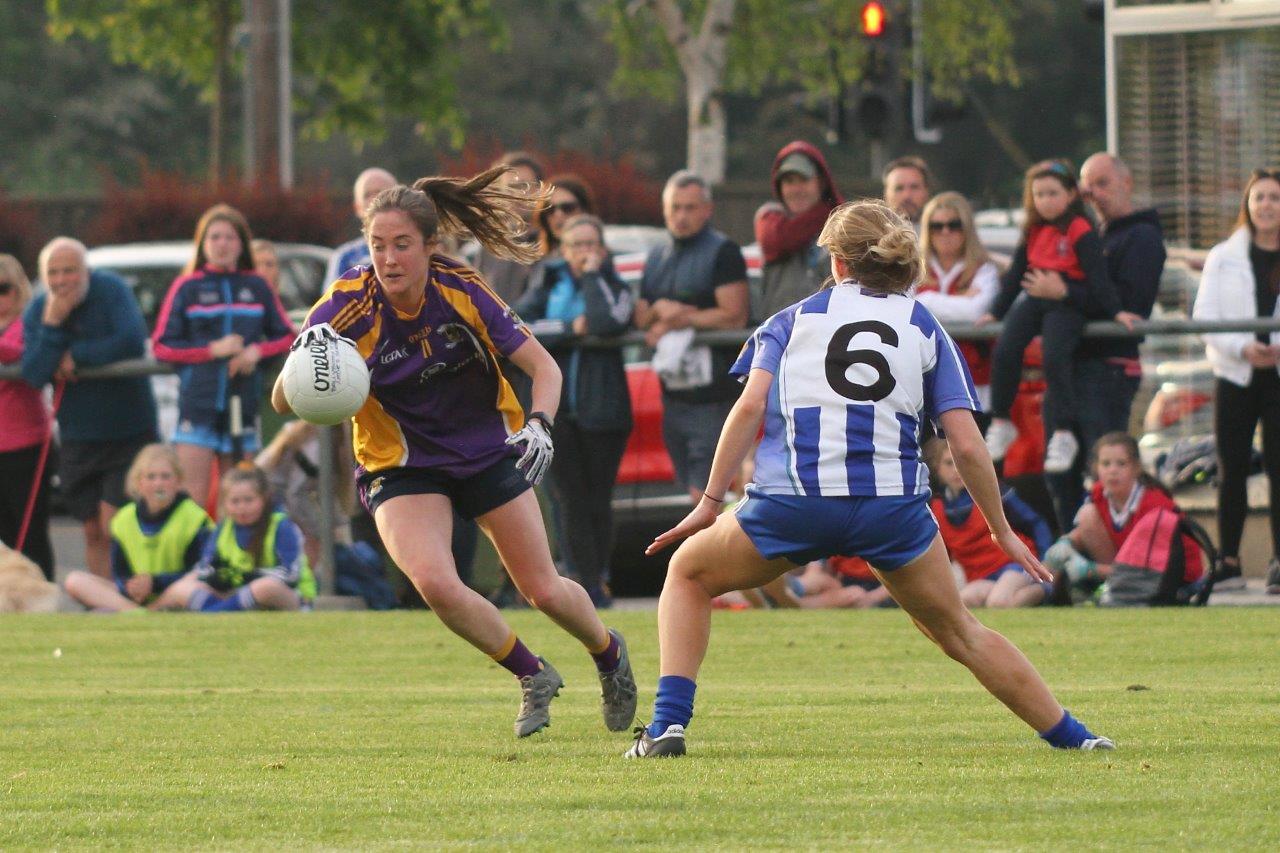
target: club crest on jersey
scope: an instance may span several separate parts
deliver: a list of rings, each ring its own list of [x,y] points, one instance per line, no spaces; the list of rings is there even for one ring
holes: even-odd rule
[[[242,287],[237,295],[237,299],[241,302],[253,302],[255,297],[253,290],[248,287]]]
[[[1061,257],[1067,257],[1070,253],[1070,245],[1068,240],[1065,236],[1059,238],[1057,246],[1057,254]]]

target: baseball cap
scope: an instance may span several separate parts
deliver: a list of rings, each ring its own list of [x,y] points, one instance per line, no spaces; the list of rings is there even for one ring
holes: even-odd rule
[[[777,173],[779,177],[789,172],[799,174],[804,177],[809,178],[817,177],[818,173],[815,165],[809,157],[799,152],[793,152],[784,159],[779,166]]]

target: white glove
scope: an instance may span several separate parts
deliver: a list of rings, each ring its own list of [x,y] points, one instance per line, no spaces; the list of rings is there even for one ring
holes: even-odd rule
[[[291,352],[301,347],[308,346],[315,342],[326,340],[342,341],[354,346],[354,342],[342,336],[334,330],[329,323],[322,323],[309,327],[299,334],[290,347]]]
[[[554,455],[552,439],[542,419],[530,417],[522,429],[506,440],[506,444],[514,446],[525,443],[524,454],[516,461],[516,467],[523,472],[528,482],[535,486],[539,484],[548,470]]]

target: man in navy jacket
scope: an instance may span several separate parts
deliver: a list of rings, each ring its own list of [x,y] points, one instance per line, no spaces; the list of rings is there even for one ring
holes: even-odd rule
[[[1155,302],[1166,257],[1161,225],[1155,209],[1135,210],[1132,199],[1133,183],[1129,168],[1118,158],[1103,151],[1092,156],[1082,165],[1080,189],[1098,215],[1107,273],[1120,297],[1123,310],[1148,318]],[[1140,337],[1121,338],[1093,338],[1077,351],[1073,374],[1076,399],[1081,402],[1079,443],[1087,451],[1100,436],[1111,431],[1127,431],[1132,403],[1142,375],[1139,353]],[[1081,453],[1070,471],[1045,477],[1054,501],[1060,529],[1069,530],[1083,498],[1082,470],[1086,453]],[[1030,272],[1022,285],[1029,295],[1063,299],[1067,290],[1056,272]],[[1102,319],[1095,311],[1089,318]]]
[[[89,271],[84,244],[69,237],[57,237],[39,255],[39,272],[46,289],[32,300],[23,315],[25,347],[22,360],[23,380],[38,388],[51,382],[65,386],[57,415],[61,447],[59,471],[62,495],[70,513],[84,524],[87,567],[96,574],[110,578],[108,522],[125,500],[124,478],[139,448],[156,440],[156,406],[148,377],[79,380],[77,370],[145,356],[147,333],[141,312],[127,285],[113,274]]]

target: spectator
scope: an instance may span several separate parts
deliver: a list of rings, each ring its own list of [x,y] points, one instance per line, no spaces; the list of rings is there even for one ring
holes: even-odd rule
[[[931,175],[926,161],[916,156],[903,156],[895,159],[886,165],[882,173],[884,189],[884,200],[890,207],[908,219],[914,229],[919,235],[922,212],[930,197],[931,185]]]
[[[586,349],[552,338],[545,343],[559,365],[564,379],[561,407],[551,432],[556,452],[549,472],[563,517],[565,538],[561,540],[574,571],[598,608],[610,605],[607,586],[613,538],[612,491],[632,424],[631,406],[621,352],[617,348]],[[630,328],[635,304],[629,287],[617,276],[604,245],[603,223],[595,216],[580,214],[566,221],[561,232],[563,260],[541,266],[516,310],[526,322],[558,321],[564,334],[618,337]]]
[[[69,237],[57,237],[42,249],[39,259],[40,274],[48,290],[32,299],[24,314],[23,379],[37,389],[51,381],[65,387],[57,414],[60,443],[59,478],[68,513],[83,523],[88,571],[105,578],[110,576],[108,525],[117,508],[126,502],[123,480],[139,449],[156,439],[156,405],[148,377],[77,381],[76,371],[83,367],[101,367],[120,360],[143,357],[146,352],[146,329],[142,314],[126,284],[110,273],[88,270],[84,244]]]
[[[48,465],[41,462],[42,451],[50,440],[50,417],[41,393],[20,380],[0,380],[0,481],[6,485],[0,492],[0,541],[16,548],[32,490],[36,491],[21,552],[37,564],[48,581],[53,579],[54,563],[48,528],[49,482]],[[30,283],[20,263],[12,255],[0,254],[0,365],[21,362],[23,349],[22,313],[31,297]]]
[[[929,467],[940,488],[940,493],[932,498],[931,509],[952,562],[962,570],[965,582],[960,591],[962,602],[969,608],[984,607],[1002,608],[1035,606],[1043,602],[1051,591],[1052,584],[1035,580],[1017,563],[1011,561],[990,537],[985,521],[964,484],[949,447],[944,441],[933,441],[930,454]],[[1011,487],[1001,483],[1001,497],[1006,515],[1019,538],[1039,557],[1052,545],[1052,535],[1046,521],[1019,497]]]
[[[1027,170],[1024,183],[1024,232],[991,313],[981,318],[982,322],[993,318],[1005,320],[993,357],[991,412],[993,419],[986,437],[992,459],[1000,462],[1019,433],[1009,417],[1021,377],[1024,353],[1036,335],[1041,335],[1046,386],[1045,409],[1046,430],[1053,434],[1047,444],[1044,471],[1058,474],[1070,468],[1080,448],[1073,429],[1078,423],[1078,405],[1073,392],[1072,366],[1087,314],[1095,305],[1100,313],[1130,328],[1138,316],[1123,310],[1113,285],[1107,277],[1099,239],[1085,215],[1075,176],[1066,162],[1055,160],[1038,163]],[[1048,299],[1023,293],[1023,278],[1037,270],[1053,270],[1065,276],[1070,298]]]
[[[748,318],[748,293],[745,261],[738,246],[711,226],[713,207],[710,188],[693,172],[681,170],[669,179],[662,194],[663,212],[670,240],[650,251],[642,271],[641,295],[636,308],[636,325],[647,332],[647,343],[656,347],[655,364],[662,386],[664,442],[671,456],[678,481],[688,489],[693,501],[701,500],[721,427],[740,390],[728,371],[735,357],[730,349],[690,345],[695,330],[744,328]]]
[[[564,225],[570,218],[579,214],[596,214],[594,198],[588,185],[578,175],[562,174],[553,177],[548,181],[551,191],[549,202],[535,210],[534,220],[537,227],[542,258],[538,263],[548,262],[560,256],[561,233]]]
[[[1280,594],[1280,464],[1280,333],[1227,332],[1204,335],[1208,357],[1216,377],[1214,427],[1221,476],[1217,516],[1224,573],[1215,586],[1219,589],[1244,588],[1238,549],[1247,512],[1247,482],[1255,432],[1261,419],[1263,459],[1270,492],[1270,528],[1274,550],[1265,581],[1267,594]],[[1275,317],[1280,286],[1280,170],[1255,170],[1246,184],[1235,232],[1211,250],[1205,264],[1192,313],[1196,320],[1234,320]]]
[[[366,206],[379,192],[397,185],[395,177],[385,169],[373,167],[363,170],[356,179],[353,189],[353,209],[358,220],[362,220]],[[370,257],[367,245],[363,236],[359,236],[337,247],[330,259],[326,271],[325,282],[330,283],[341,277],[344,272],[356,266],[369,265]]]
[[[230,612],[254,610],[298,610],[315,598],[315,584],[303,548],[303,537],[297,526],[282,512],[271,510],[269,486],[265,474],[251,465],[232,468],[221,479],[219,493],[219,523],[207,540],[202,554],[194,570],[173,587],[172,606],[199,612]]]
[[[279,290],[280,269],[278,255],[275,244],[269,240],[261,238],[256,238],[251,241],[251,254],[254,272],[266,282],[272,291],[278,296]]]
[[[515,304],[528,288],[532,266],[515,260],[500,257],[479,245],[475,255],[475,267],[494,291],[508,304]],[[530,154],[522,151],[505,153],[493,166],[506,166],[510,169],[504,180],[509,185],[533,188],[543,180],[545,171],[541,163]],[[530,221],[521,240],[531,244],[539,242],[539,229]]]
[[[1112,432],[1101,437],[1091,450],[1091,466],[1095,482],[1089,497],[1076,516],[1074,527],[1045,553],[1044,565],[1053,570],[1060,590],[1054,594],[1059,603],[1070,603],[1070,593],[1089,593],[1110,577],[1111,563],[1140,518],[1156,509],[1180,510],[1161,485],[1142,470],[1137,442],[1125,432]],[[1194,539],[1184,534],[1183,539],[1187,583],[1196,582],[1203,572],[1201,551]]]
[[[237,209],[218,204],[206,211],[196,226],[193,261],[172,284],[159,313],[152,343],[156,359],[177,365],[179,376],[179,426],[172,439],[193,497],[204,502],[209,489],[211,463],[217,453],[223,471],[258,451],[257,420],[259,403],[263,396],[260,360],[287,352],[295,333],[278,298],[262,278],[253,272],[249,226]]]
[[[945,192],[931,199],[925,206],[921,222],[921,249],[926,261],[924,278],[917,288],[916,300],[930,310],[937,319],[945,323],[973,323],[989,312],[999,289],[999,273],[977,236],[972,209],[966,199],[957,192]],[[977,341],[956,341],[957,346],[967,363],[981,403],[990,408],[990,344]]]
[[[1128,168],[1120,159],[1100,151],[1082,165],[1080,187],[1082,196],[1091,203],[1101,222],[1101,238],[1106,271],[1124,309],[1142,318],[1149,318],[1158,290],[1166,254],[1158,212],[1153,208],[1135,210],[1132,198],[1133,182]],[[1131,406],[1142,376],[1138,348],[1141,338],[1095,338],[1077,352],[1072,367],[1073,396],[1079,408],[1076,435],[1081,447],[1091,447],[1104,433],[1128,430]],[[1061,529],[1069,529],[1084,496],[1083,462],[1078,458],[1067,471],[1045,476]],[[1069,297],[1067,282],[1054,270],[1034,270],[1025,277],[1022,288],[1032,297],[1062,301]],[[1102,316],[1095,306],[1089,316]]]
[[[182,489],[182,475],[176,453],[164,444],[150,444],[143,448],[130,466],[126,480],[126,489],[131,500],[111,520],[111,567],[113,579],[105,579],[84,571],[71,572],[65,582],[67,593],[86,608],[101,612],[118,612],[152,604],[161,609],[171,602],[165,593],[197,563],[214,526],[204,509]]]
[[[829,214],[843,200],[836,188],[825,159],[817,148],[803,141],[795,141],[783,147],[775,157],[771,174],[771,182],[774,198],[760,207],[755,214],[755,237],[760,246],[764,261],[762,273],[762,300],[758,313],[766,318],[817,291],[829,272],[829,257],[815,242]]]
[[[254,464],[266,474],[271,488],[273,505],[282,508],[304,535],[304,550],[310,565],[315,566],[321,562],[321,529],[325,524],[334,531],[335,541],[350,545],[351,534],[348,520],[355,510],[354,489],[349,476],[336,475],[332,517],[325,519],[321,514],[319,471],[319,459],[321,430],[305,421],[294,420],[285,423],[273,439],[256,457]],[[354,468],[349,427],[346,423],[328,432],[333,448],[334,469],[344,474]]]

